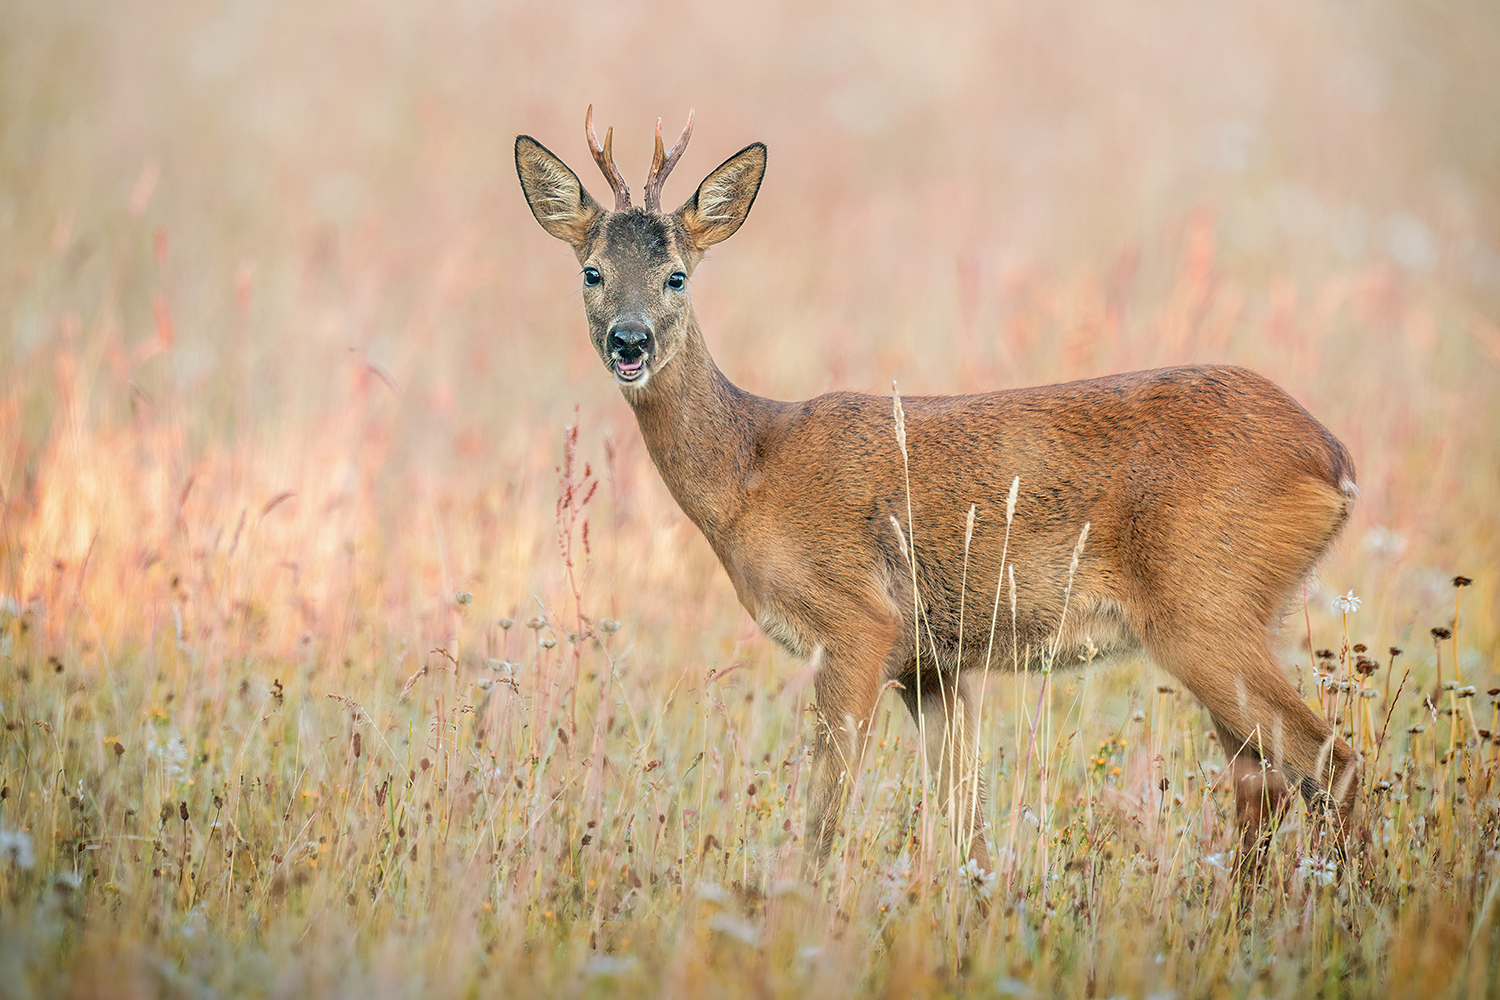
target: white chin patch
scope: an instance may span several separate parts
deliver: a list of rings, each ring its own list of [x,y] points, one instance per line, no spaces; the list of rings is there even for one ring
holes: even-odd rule
[[[616,371],[615,380],[620,387],[628,389],[640,389],[646,384],[649,378],[649,369],[643,366],[631,377]]]

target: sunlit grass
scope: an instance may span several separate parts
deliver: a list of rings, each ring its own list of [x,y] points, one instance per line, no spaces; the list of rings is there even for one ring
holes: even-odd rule
[[[1487,996],[1497,983],[1496,880],[1500,517],[1500,342],[1494,286],[1492,16],[1477,6],[1461,31],[1399,7],[1346,25],[1286,5],[1201,15],[1095,6],[1065,22],[1018,5],[913,21],[772,4],[728,29],[707,12],[497,8],[424,14],[268,7],[260,17],[168,2],[150,17],[59,3],[7,7],[0,36],[0,298],[0,995],[533,995]],[[652,117],[699,110],[679,189],[749,140],[768,140],[772,166],[750,222],[695,275],[694,300],[720,367],[746,388],[788,399],[832,388],[970,391],[1191,361],[1242,362],[1278,380],[1351,447],[1363,491],[1348,530],[1283,626],[1288,674],[1365,755],[1361,836],[1342,860],[1293,807],[1254,889],[1233,878],[1232,796],[1215,785],[1225,757],[1191,695],[1144,662],[989,677],[981,726],[994,876],[964,870],[922,787],[918,734],[897,699],[886,696],[825,883],[799,882],[812,674],[758,635],[705,543],[673,506],[584,334],[574,261],[536,229],[514,184],[509,142],[524,130],[578,162],[588,102],[613,122],[630,178],[644,170]],[[580,38],[632,52],[623,65]]]

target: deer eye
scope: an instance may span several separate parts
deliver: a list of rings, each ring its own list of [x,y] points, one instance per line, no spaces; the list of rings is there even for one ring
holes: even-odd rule
[[[681,290],[685,287],[687,278],[684,272],[673,272],[667,279],[666,284],[669,289],[674,290]]]
[[[596,286],[600,284],[601,278],[600,272],[595,268],[586,266],[583,270],[583,281],[586,286]]]

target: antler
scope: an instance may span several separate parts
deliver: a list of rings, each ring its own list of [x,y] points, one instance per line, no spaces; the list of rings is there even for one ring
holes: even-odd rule
[[[694,111],[690,109],[686,125],[679,138],[669,153],[664,153],[661,125],[661,119],[657,121],[653,163],[644,190],[645,207],[648,211],[657,213],[661,211],[660,196],[663,183],[676,164],[690,139],[694,120]]]
[[[608,181],[615,195],[615,212],[629,211],[631,205],[628,187],[621,173],[614,163],[612,155],[612,126],[607,128],[604,143],[600,146],[592,125],[592,104],[586,114],[585,128],[589,147],[594,159]],[[652,204],[649,183],[648,181],[647,197],[648,207]],[[660,141],[658,124],[658,160],[660,157]]]

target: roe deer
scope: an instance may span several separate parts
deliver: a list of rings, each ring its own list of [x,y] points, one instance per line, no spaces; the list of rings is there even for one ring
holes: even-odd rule
[[[960,609],[988,608],[1005,570],[1015,611],[997,630],[1011,665],[1029,648],[1055,650],[1055,663],[1141,646],[1207,707],[1229,760],[1245,844],[1290,796],[1278,770],[1313,804],[1345,820],[1353,802],[1359,758],[1299,697],[1273,656],[1269,638],[1292,594],[1344,525],[1356,494],[1352,461],[1344,446],[1274,383],[1241,367],[1178,367],[976,395],[905,398],[902,442],[889,398],[837,391],[806,402],[777,402],[739,390],[715,365],[693,312],[687,284],[708,249],[737,232],[757,196],[766,164],[766,146],[752,143],[713,170],[678,210],[663,214],[660,189],[691,135],[692,117],[670,153],[663,150],[660,121],[642,207],[635,207],[612,155],[612,128],[599,145],[589,110],[584,126],[590,149],[615,194],[612,211],[594,200],[567,165],[528,135],[515,140],[517,173],[532,212],[545,231],[570,245],[582,267],[583,298],[593,344],[635,413],[648,451],[675,499],[712,545],[745,608],[770,638],[815,663],[816,732],[808,794],[804,873],[815,878],[827,859],[880,693],[893,680],[918,724],[926,722],[928,760],[960,850],[989,870],[978,765],[977,712],[964,669],[987,669],[991,621]],[[1090,525],[1064,614],[1071,559],[1083,526]],[[1004,513],[1015,476],[1021,486],[1012,524]]]

